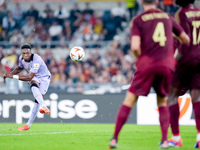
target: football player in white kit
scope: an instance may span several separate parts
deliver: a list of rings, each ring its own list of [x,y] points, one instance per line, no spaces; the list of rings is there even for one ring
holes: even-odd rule
[[[18,128],[17,130],[21,131],[30,129],[30,127],[34,120],[38,112],[38,111],[43,114],[49,114],[50,112],[45,103],[43,97],[46,93],[48,89],[50,82],[51,73],[49,71],[45,63],[42,58],[38,55],[31,52],[31,46],[27,43],[21,46],[21,54],[19,58],[19,63],[18,65],[12,72],[8,73],[8,72],[4,74],[4,78],[10,78],[17,79],[23,81],[28,81],[32,92],[35,99],[34,107],[33,107],[31,115],[26,125],[23,126]],[[30,73],[26,75],[17,75],[24,69],[25,69]],[[40,108],[41,105],[41,110]]]

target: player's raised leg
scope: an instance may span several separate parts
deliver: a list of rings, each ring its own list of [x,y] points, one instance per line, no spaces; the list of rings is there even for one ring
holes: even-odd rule
[[[36,81],[32,81],[31,88],[31,90],[35,99],[37,99],[38,102],[42,108],[40,110],[41,113],[44,113],[49,114],[50,112],[50,111],[47,107],[44,101],[43,96],[40,91],[39,88],[38,83]]]
[[[123,126],[126,122],[130,113],[131,110],[134,106],[136,102],[138,97],[136,96],[132,93],[128,91],[127,91],[125,99],[122,105],[119,110],[116,120],[115,127],[115,129],[113,137],[110,141],[109,145],[109,149],[112,149],[117,148],[118,145],[117,144],[119,134]]]

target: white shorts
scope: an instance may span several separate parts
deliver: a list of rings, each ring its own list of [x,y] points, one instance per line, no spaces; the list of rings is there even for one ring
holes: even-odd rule
[[[45,76],[47,77],[40,77],[42,78],[34,77],[33,77],[31,81],[34,81],[32,80],[36,81],[40,83],[39,88],[40,93],[43,95],[45,95],[49,87],[50,81],[50,76]],[[29,84],[31,83],[30,81]]]

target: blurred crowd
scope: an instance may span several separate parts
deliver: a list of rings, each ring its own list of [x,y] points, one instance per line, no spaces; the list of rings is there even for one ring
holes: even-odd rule
[[[42,48],[46,48],[47,44],[44,43],[59,43],[57,44],[52,44],[50,48],[54,48],[57,46],[66,46],[67,41],[71,41],[75,43],[82,44],[86,41],[90,42],[93,41],[107,41],[112,40],[117,31],[123,30],[123,22],[126,22],[126,8],[120,3],[110,11],[105,11],[100,17],[99,13],[91,8],[89,3],[85,3],[85,9],[81,10],[79,7],[78,3],[74,3],[72,9],[68,10],[61,5],[58,5],[58,8],[55,10],[52,9],[50,4],[46,4],[44,10],[40,11],[35,8],[33,3],[31,4],[29,9],[25,11],[21,8],[20,3],[16,3],[14,10],[8,10],[5,4],[1,9],[0,14],[0,20],[1,24],[0,29],[0,41],[9,41],[9,43],[19,45],[19,43],[24,43],[25,41],[34,44],[42,45]],[[9,48],[7,45],[3,45],[4,48]]]
[[[92,41],[108,41],[113,40],[113,37],[127,26],[130,19],[136,15],[140,9],[140,6],[137,0],[127,0],[126,6],[119,2],[109,10],[106,10],[101,14],[97,11],[91,8],[90,3],[85,3],[85,7],[82,11],[79,7],[78,3],[74,3],[71,10],[66,9],[62,5],[58,5],[58,8],[54,10],[52,9],[50,4],[47,3],[43,9],[39,9],[35,8],[34,4],[31,4],[29,9],[25,10],[20,6],[20,3],[16,3],[14,9],[8,10],[5,3],[0,10],[0,41],[8,41],[13,45],[19,45],[19,43],[24,43],[25,41],[33,44],[34,45],[42,45],[42,48],[46,48],[48,43],[57,43],[55,44],[51,44],[51,48],[55,48],[57,46],[67,46],[68,41],[71,41],[80,45],[83,45],[85,41],[91,42]],[[175,4],[174,0],[159,0],[159,8],[173,15],[178,8]],[[10,45],[3,45],[4,48],[10,48]]]
[[[130,40],[129,35],[125,35],[127,40],[122,42],[119,38],[114,38],[119,33],[124,31],[132,17],[133,17],[138,13],[141,8],[137,0],[127,0],[126,7],[119,2],[114,7],[109,10],[104,11],[101,15],[96,11],[91,8],[89,3],[85,3],[85,8],[80,11],[78,3],[74,3],[73,8],[69,11],[60,4],[56,10],[53,10],[49,4],[46,4],[44,10],[40,11],[35,8],[33,3],[27,11],[21,8],[20,3],[16,3],[15,7],[12,11],[7,9],[6,5],[3,6],[0,11],[0,42],[5,41],[9,41],[10,45],[5,44],[0,46],[0,59],[1,63],[0,68],[0,83],[4,83],[2,76],[5,71],[10,71],[17,66],[18,60],[18,56],[20,55],[19,44],[26,42],[31,43],[34,49],[34,53],[38,53],[43,58],[52,74],[51,80],[53,86],[65,89],[66,83],[70,84],[87,83],[91,84],[96,83],[106,83],[129,84],[135,69],[134,66],[136,59],[130,49]],[[87,57],[84,61],[80,63],[72,61],[68,55],[64,56],[61,54],[59,59],[55,59],[55,55],[52,51],[59,48],[69,50],[69,43],[73,45],[78,45],[85,48]],[[173,15],[177,11],[178,7],[175,4],[174,0],[159,0],[159,8]],[[83,45],[88,42],[91,43],[100,41],[103,42],[112,41],[110,45],[102,48],[97,44]],[[10,52],[5,52],[8,48]]]

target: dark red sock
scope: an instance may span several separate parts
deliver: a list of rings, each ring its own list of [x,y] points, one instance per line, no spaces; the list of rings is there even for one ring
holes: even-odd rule
[[[169,109],[168,107],[160,107],[159,110],[159,118],[162,135],[162,137],[161,142],[163,140],[167,140],[168,130],[170,120]]]
[[[180,134],[179,131],[179,113],[180,115],[179,107],[178,103],[169,107],[170,115],[170,120],[171,128],[173,135],[179,135]]]
[[[195,102],[194,104],[193,102],[193,107],[196,124],[196,127],[198,131],[199,134],[200,130],[200,102]]]
[[[124,105],[123,104],[119,110],[116,121],[115,128],[114,137],[118,138],[118,135],[122,127],[125,123],[126,122],[128,117],[131,110],[131,108],[127,106]]]

